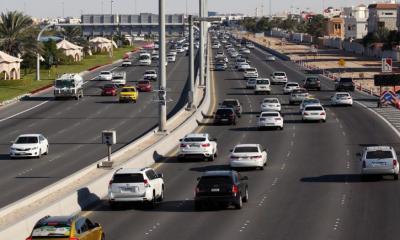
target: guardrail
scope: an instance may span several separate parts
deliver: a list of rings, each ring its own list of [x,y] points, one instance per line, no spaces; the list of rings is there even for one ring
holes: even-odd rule
[[[10,235],[13,239],[25,239],[29,234],[37,220],[47,215],[70,215],[81,211],[103,198],[107,196],[108,187],[108,183],[113,174],[113,171],[105,171],[102,175],[84,186],[80,186],[73,190],[65,194],[41,209],[30,210],[30,214],[22,219],[16,219],[12,225],[3,227],[0,233],[0,239],[10,239]],[[209,46],[207,49],[207,60],[206,65],[208,74],[206,80],[205,93],[198,108],[180,125],[154,144],[144,149],[138,154],[119,166],[126,168],[151,166],[159,158],[165,156],[170,152],[176,148],[176,145],[170,143],[177,143],[182,136],[193,131],[198,127],[198,123],[202,121],[209,110],[211,103]],[[4,208],[0,210],[0,217],[10,214],[17,208],[19,204],[26,204],[33,199],[37,201],[41,199],[50,192],[54,192],[73,181],[79,181],[80,178],[88,174],[97,167],[97,162],[68,177],[36,193],[36,196],[30,196],[19,201],[14,204],[8,209]],[[122,154],[130,148],[134,147],[145,141],[157,132],[157,127],[136,141],[113,154],[113,157]],[[167,121],[167,125],[170,121],[174,121],[178,118],[174,116]],[[182,115],[185,111],[184,107],[176,115]]]

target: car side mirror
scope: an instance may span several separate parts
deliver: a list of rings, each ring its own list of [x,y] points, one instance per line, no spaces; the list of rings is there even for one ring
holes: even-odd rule
[[[96,228],[100,227],[100,224],[96,222],[96,223],[93,224],[93,228]]]
[[[263,151],[266,152],[267,152],[267,149],[264,148]]]
[[[261,117],[259,116],[261,115],[256,115],[257,118]]]
[[[211,141],[215,141],[216,143],[217,139],[218,138],[212,138],[208,139]]]
[[[230,149],[229,152],[233,152],[233,149]]]
[[[198,181],[202,178],[200,177],[198,177],[197,180]]]
[[[246,176],[244,176],[240,179],[243,180],[248,180],[248,177]]]
[[[157,176],[159,178],[163,178],[163,174],[162,173],[158,173]]]
[[[179,139],[179,142],[182,142],[183,139]]]

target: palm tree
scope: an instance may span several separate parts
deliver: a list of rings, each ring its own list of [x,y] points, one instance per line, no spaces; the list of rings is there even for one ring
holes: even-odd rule
[[[81,28],[77,26],[76,27],[68,26],[66,28],[65,26],[61,32],[61,35],[67,40],[71,42],[76,42],[81,37],[82,33]]]
[[[1,49],[11,55],[16,56],[23,54],[25,50],[32,50],[31,48],[25,47],[28,42],[30,46],[32,41],[27,39],[32,36],[28,33],[31,33],[32,23],[32,19],[28,16],[20,12],[14,11],[9,12],[3,13],[0,16],[0,49]]]

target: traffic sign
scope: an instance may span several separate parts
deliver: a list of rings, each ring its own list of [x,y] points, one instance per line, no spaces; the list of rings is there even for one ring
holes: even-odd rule
[[[346,63],[345,59],[341,58],[338,62],[338,65],[342,67],[345,67]]]
[[[392,71],[392,62],[393,64],[392,58],[382,58],[382,72],[389,73],[393,72]]]
[[[383,93],[382,91],[380,98],[380,102],[383,104],[391,104],[395,106],[397,106],[397,104],[399,100],[397,96],[397,94],[392,91],[384,91]]]

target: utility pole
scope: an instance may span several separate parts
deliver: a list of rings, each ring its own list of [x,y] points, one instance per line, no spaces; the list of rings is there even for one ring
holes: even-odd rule
[[[190,86],[188,98],[188,109],[193,109],[195,101],[195,92],[194,88],[195,84],[194,83],[195,79],[194,72],[194,45],[193,22],[193,16],[189,14],[188,18],[189,24],[189,43],[190,41],[189,48],[189,68]]]
[[[159,64],[159,73],[160,77],[159,88],[159,132],[166,132],[166,97],[166,68],[165,64],[166,58],[165,32],[165,0],[159,0],[159,55],[160,59]]]
[[[65,15],[64,6],[64,2],[62,2],[62,16],[64,19]]]
[[[200,22],[199,26],[200,28],[200,45],[199,49],[200,53],[200,64],[199,62],[200,67],[199,71],[200,75],[199,81],[199,85],[204,85],[204,66],[205,68],[204,59],[204,26],[205,26],[203,22]],[[204,0],[199,0],[199,16],[200,18],[204,17]]]
[[[110,13],[112,16],[113,12],[113,0],[111,0],[110,3],[110,8],[111,6]]]
[[[269,0],[269,18],[272,19],[272,0]]]

